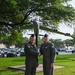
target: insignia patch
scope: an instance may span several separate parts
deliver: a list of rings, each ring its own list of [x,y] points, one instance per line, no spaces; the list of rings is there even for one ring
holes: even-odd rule
[[[54,48],[54,46],[51,47]]]
[[[30,48],[30,46],[27,47]]]
[[[44,47],[47,48],[48,48],[48,46]]]

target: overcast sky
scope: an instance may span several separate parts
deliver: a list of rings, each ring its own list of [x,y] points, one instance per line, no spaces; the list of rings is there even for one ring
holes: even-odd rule
[[[62,24],[61,24],[59,28],[60,30],[61,31],[65,33],[68,33],[73,34],[74,31],[73,28],[68,27]],[[53,32],[50,36],[50,38],[57,39],[58,38],[64,40],[66,39],[70,39],[72,37],[63,36],[65,35],[53,34]],[[69,3],[72,4],[72,5],[75,9],[75,0],[73,0]]]
[[[75,8],[75,0],[73,0],[69,3],[73,5],[72,6]]]

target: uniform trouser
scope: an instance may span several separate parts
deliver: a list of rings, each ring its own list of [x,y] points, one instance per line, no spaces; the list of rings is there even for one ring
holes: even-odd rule
[[[28,65],[27,63],[26,68],[25,75],[35,75],[36,73],[36,66],[31,64]]]
[[[25,75],[35,75],[36,73],[36,68],[31,68],[33,69],[27,69],[25,73]]]
[[[50,66],[46,64],[45,66],[43,63],[43,69],[44,75],[53,75],[53,67],[50,67]],[[46,67],[46,65],[47,65],[47,66]]]

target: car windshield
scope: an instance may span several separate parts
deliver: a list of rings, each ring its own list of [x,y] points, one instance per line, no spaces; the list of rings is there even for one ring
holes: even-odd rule
[[[10,52],[17,52],[15,50],[11,50]]]

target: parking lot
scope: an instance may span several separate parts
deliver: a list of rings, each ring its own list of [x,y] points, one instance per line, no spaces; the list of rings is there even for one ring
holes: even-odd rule
[[[0,48],[0,57],[11,57],[24,56],[25,55],[24,48]]]
[[[3,57],[16,57],[25,56],[24,48],[0,48],[0,58]],[[71,50],[66,50],[68,49],[64,50],[60,50],[60,51],[56,49],[56,55],[57,55],[70,54],[75,53],[75,49]]]

